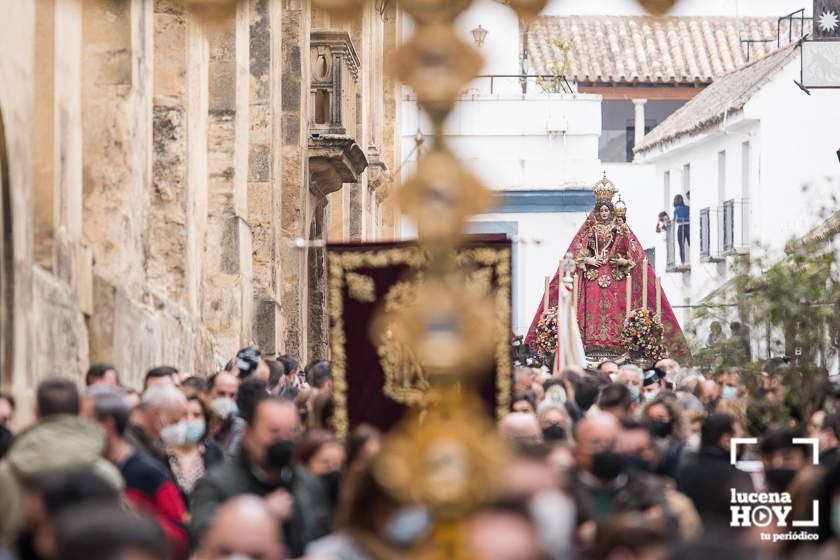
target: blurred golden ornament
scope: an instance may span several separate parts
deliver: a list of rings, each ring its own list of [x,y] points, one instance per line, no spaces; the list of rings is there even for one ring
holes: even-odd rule
[[[373,335],[379,346],[378,353],[384,357],[394,356],[405,362],[382,360],[391,391],[400,390],[392,398],[405,403],[410,392],[425,392],[432,385],[442,386],[454,380],[466,380],[468,375],[487,369],[494,362],[497,337],[497,324],[495,292],[488,282],[483,286],[462,271],[435,275],[424,275],[408,283],[399,283],[395,289],[406,293],[392,296],[373,326]],[[409,400],[421,403],[423,394]]]
[[[384,299],[383,313],[380,320],[374,322],[372,336],[385,378],[383,393],[397,403],[424,406],[435,399],[431,378],[418,357],[414,345],[405,338],[407,329],[399,321],[416,319],[416,306],[426,306],[422,299],[428,296],[423,288],[424,276],[418,273],[414,278],[398,282],[393,285]],[[450,280],[464,286],[474,304],[486,306],[494,294],[492,283],[493,270],[489,267],[475,268],[469,273]],[[482,356],[478,356],[475,361],[460,369],[460,373],[468,373],[471,366],[483,366]],[[483,336],[493,336],[493,332],[481,325],[477,328]],[[447,345],[461,344],[458,339],[440,342]],[[445,360],[453,358],[444,352],[438,359]],[[488,363],[492,361],[491,350],[487,355]],[[483,317],[467,318],[467,320],[483,320]],[[455,361],[471,359],[466,357],[458,357]],[[487,317],[498,325],[498,319]]]
[[[508,450],[497,434],[493,423],[487,420],[476,397],[471,394],[463,396],[458,388],[451,388],[441,397],[441,401],[420,420],[420,413],[414,412],[384,439],[382,449],[374,464],[374,475],[382,486],[399,501],[410,504],[421,504],[429,508],[439,521],[459,518],[494,497],[494,490],[500,486],[499,479],[508,458]]]
[[[350,18],[363,12],[359,11],[365,6],[368,0],[312,0],[312,7],[316,9],[320,9],[328,12],[332,15],[344,19]]]
[[[399,4],[400,8],[411,16],[421,24],[440,23],[451,22],[461,13],[472,4],[473,0],[401,0]]]
[[[447,242],[451,241],[461,233],[468,217],[487,208],[490,201],[490,194],[475,177],[468,173],[452,154],[438,149],[430,152],[419,161],[417,173],[401,186],[397,193],[398,202],[402,211],[416,222],[421,238]]]
[[[673,7],[676,4],[677,0],[638,0],[638,1],[646,11],[655,16],[661,16],[667,14]]]
[[[515,10],[519,16],[525,19],[531,19],[539,15],[548,3],[548,0],[505,0],[505,3]]]
[[[459,38],[454,28],[446,25],[421,26],[411,39],[393,54],[389,64],[392,74],[413,89],[417,97],[418,105],[432,117],[433,122],[440,123],[450,111],[468,84],[482,68],[483,58],[474,47]]]

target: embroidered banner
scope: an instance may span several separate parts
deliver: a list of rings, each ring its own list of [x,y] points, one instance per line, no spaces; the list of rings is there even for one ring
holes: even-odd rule
[[[333,244],[327,246],[331,356],[333,377],[334,427],[341,438],[356,426],[365,422],[385,431],[401,419],[408,406],[424,406],[430,382],[407,348],[382,335],[374,336],[372,326],[381,308],[393,311],[414,300],[416,281],[414,275],[427,261],[425,252],[414,242]],[[503,236],[474,236],[469,238],[457,255],[459,269],[468,270],[468,284],[489,294],[485,304],[495,306],[498,332],[494,364],[478,376],[479,388],[489,414],[499,418],[508,411],[511,388],[511,242]]]

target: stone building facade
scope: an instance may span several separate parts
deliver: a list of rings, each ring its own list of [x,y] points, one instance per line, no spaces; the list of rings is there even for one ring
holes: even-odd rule
[[[399,167],[398,86],[385,72],[384,56],[398,44],[402,25],[393,1],[372,2],[350,20],[338,21],[312,8],[308,0],[244,0],[225,2],[198,0],[0,0],[0,212],[3,238],[0,247],[0,350],[2,385],[25,397],[40,377],[53,371],[81,375],[91,362],[113,361],[130,385],[137,385],[147,367],[166,363],[201,375],[214,371],[244,345],[257,342],[267,354],[291,353],[307,360],[327,352],[323,241],[395,239],[399,220],[390,196],[390,171]]]

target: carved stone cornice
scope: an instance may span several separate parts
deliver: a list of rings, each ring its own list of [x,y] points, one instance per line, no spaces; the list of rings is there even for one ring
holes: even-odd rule
[[[355,183],[359,181],[361,175],[368,166],[368,160],[364,152],[356,142],[354,138],[344,135],[322,135],[312,134],[309,139],[309,159],[310,191],[317,196],[324,197],[341,189],[344,183]]]
[[[356,82],[358,80],[360,64],[360,60],[356,52],[355,48],[348,32],[335,30],[316,29],[310,32],[310,47],[314,52],[318,52],[319,47],[324,47],[330,51],[332,55],[338,55],[345,64]]]

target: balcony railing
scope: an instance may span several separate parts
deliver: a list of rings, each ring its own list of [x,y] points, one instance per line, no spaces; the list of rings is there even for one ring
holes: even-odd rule
[[[666,231],[666,272],[671,272],[676,270],[676,242],[675,238],[676,234],[675,231],[676,227],[675,224],[671,224]]]
[[[711,211],[708,207],[700,210],[699,215],[700,258],[702,259],[707,259],[711,257],[711,240],[710,236],[711,230]]]
[[[721,254],[727,255],[745,252],[749,249],[749,205],[747,199],[731,199],[724,202],[722,208],[722,241]]]

